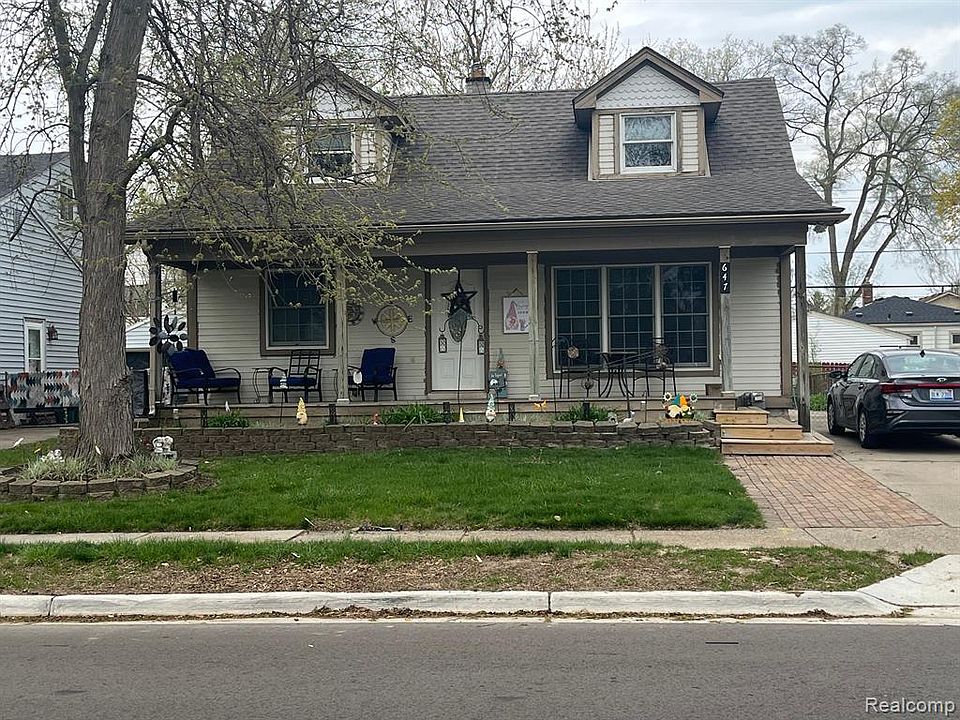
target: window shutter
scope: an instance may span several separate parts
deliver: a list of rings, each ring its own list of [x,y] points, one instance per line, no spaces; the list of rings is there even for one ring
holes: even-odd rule
[[[616,145],[614,116],[610,114],[602,114],[597,117],[598,128],[597,133],[597,143],[596,170],[597,176],[603,176],[614,175],[616,171]]]
[[[680,168],[682,173],[700,173],[700,161],[699,157],[700,143],[699,114],[697,110],[684,110],[681,114],[680,140],[681,148]]]

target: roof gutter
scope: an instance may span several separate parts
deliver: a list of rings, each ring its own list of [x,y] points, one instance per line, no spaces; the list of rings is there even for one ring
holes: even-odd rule
[[[753,224],[791,222],[825,226],[839,223],[849,218],[849,213],[821,212],[822,213],[727,215],[711,216],[639,217],[557,220],[519,220],[449,223],[399,223],[391,228],[396,232],[406,233],[443,231],[448,232],[465,232],[489,230],[558,229],[576,229],[613,227],[648,227],[731,224]],[[192,232],[190,228],[165,230],[150,230],[128,229],[127,236],[135,235],[138,239],[145,238],[181,237]],[[246,228],[253,231],[257,228]]]

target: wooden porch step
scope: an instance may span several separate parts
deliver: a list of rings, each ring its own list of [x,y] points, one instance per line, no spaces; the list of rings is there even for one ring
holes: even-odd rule
[[[809,456],[829,456],[833,454],[834,442],[818,433],[804,433],[799,440],[723,438],[721,442],[721,452],[726,455],[786,455]]]
[[[761,439],[784,440],[800,440],[803,436],[803,431],[800,425],[785,423],[771,423],[767,425],[721,425],[722,439]]]
[[[767,425],[769,413],[765,410],[758,408],[745,408],[733,410],[719,409],[714,411],[715,421],[722,425]]]

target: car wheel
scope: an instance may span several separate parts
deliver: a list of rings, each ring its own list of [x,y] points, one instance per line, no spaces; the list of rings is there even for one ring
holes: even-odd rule
[[[868,417],[866,411],[861,409],[858,414],[857,431],[861,446],[866,449],[872,449],[879,446],[879,439],[876,433],[874,433],[870,427]]]
[[[827,406],[827,426],[829,434],[836,436],[840,436],[845,434],[845,429],[843,425],[839,423],[836,417],[836,405],[832,400],[828,399]]]

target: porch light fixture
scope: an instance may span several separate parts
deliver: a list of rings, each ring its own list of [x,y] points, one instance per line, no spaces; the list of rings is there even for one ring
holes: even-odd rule
[[[478,334],[477,341],[477,355],[485,355],[485,338],[482,334]]]
[[[438,352],[443,354],[448,352],[448,343],[445,335],[442,331],[438,338]]]
[[[49,341],[55,341],[59,339],[58,330],[54,324],[49,324],[46,329],[47,339]]]

